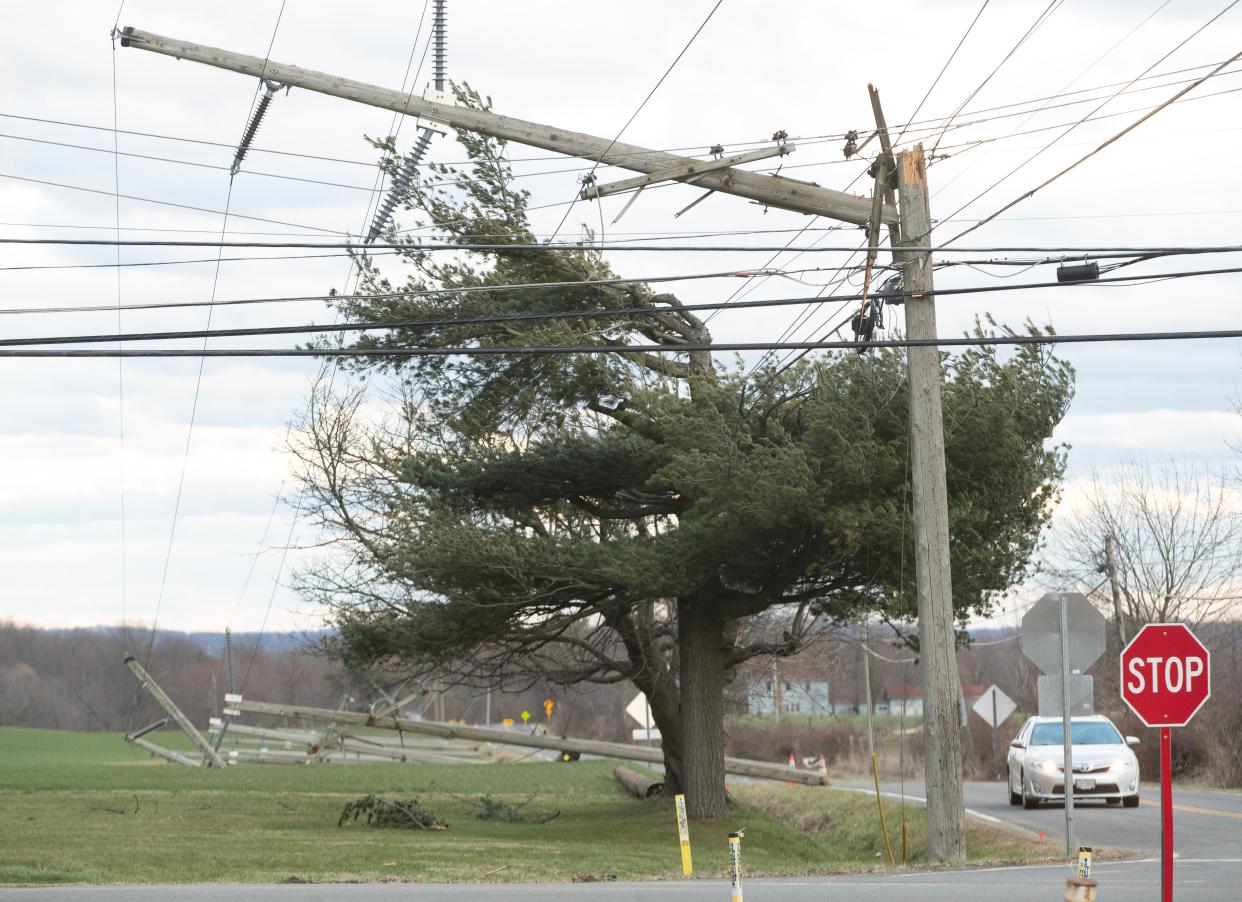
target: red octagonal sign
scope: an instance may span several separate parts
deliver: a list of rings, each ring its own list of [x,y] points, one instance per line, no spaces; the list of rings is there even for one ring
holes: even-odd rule
[[[1121,693],[1124,700],[1139,718],[1149,727],[1177,727],[1186,725],[1210,696],[1210,656],[1208,651],[1184,624],[1149,624],[1142,628],[1121,654]]]

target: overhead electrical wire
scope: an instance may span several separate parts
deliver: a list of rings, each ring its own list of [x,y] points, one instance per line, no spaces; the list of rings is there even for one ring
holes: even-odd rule
[[[677,345],[480,346],[384,348],[365,349],[340,347],[318,348],[96,349],[0,347],[0,358],[188,358],[211,357],[253,358],[338,358],[473,357],[620,354],[645,354],[711,352],[753,352],[779,350],[858,350],[922,347],[972,347],[1231,339],[1242,338],[1242,329],[1182,330],[1142,332],[973,336],[960,338],[902,339],[864,341],[756,342],[729,342]]]
[[[197,368],[184,448],[174,501],[166,551],[163,564],[153,619],[145,657],[149,662],[167,584],[193,439],[206,361],[207,357],[201,357]],[[266,89],[265,98],[250,116],[242,140],[237,149],[233,169],[230,174],[221,225],[221,241],[226,233],[236,172],[272,96],[275,89],[264,78],[267,64],[283,15],[287,0],[282,0],[280,5],[255,93],[256,98],[261,87]],[[218,285],[224,244],[221,243],[212,280],[209,299],[214,300]],[[208,306],[205,332],[209,332],[215,308]],[[204,335],[202,349],[206,352],[209,339]]]
[[[476,251],[543,250],[578,252],[585,250],[656,252],[759,252],[836,253],[855,254],[859,248],[846,246],[696,245],[644,245],[625,243],[608,243],[601,246],[593,243],[569,242],[550,244],[539,242],[515,242],[509,243],[471,242],[381,243],[368,245],[345,242],[284,242],[209,240],[86,239],[76,238],[0,238],[0,245],[43,245],[112,247],[118,244],[128,247],[178,247],[288,249],[346,249],[367,252],[374,249],[411,252],[426,251]],[[990,245],[952,246],[946,243],[929,247],[913,245],[894,245],[892,249],[899,252],[973,253],[1154,254],[1165,256],[1240,252],[1242,244],[1198,245]]]
[[[1210,78],[1219,70],[1213,70],[1198,81],[1184,88],[1168,100],[1121,130],[1069,165],[1063,168],[1028,191],[1010,201],[976,223],[948,240],[955,241],[981,227],[1075,169],[1092,157],[1120,139],[1158,113],[1178,98]],[[950,215],[955,216],[971,204],[973,200]],[[1242,50],[1230,60],[1242,59]]]
[[[224,142],[133,130],[124,130],[74,121],[33,116],[9,112],[0,112],[0,118],[95,131],[114,132],[124,135],[234,150],[234,145]],[[1081,89],[969,110],[959,115],[976,116],[1078,94],[1109,89],[1130,82],[1115,82]],[[375,160],[359,160],[255,146],[250,146],[249,152],[374,168]],[[932,130],[955,116],[942,116],[919,120],[890,123],[890,128]],[[845,139],[846,131],[827,134],[790,137],[789,141],[801,144],[831,142]],[[1214,62],[1145,76],[1138,81],[1153,80],[1213,67],[1218,64]],[[702,144],[646,150],[622,156],[627,157],[658,153],[684,153],[702,149]],[[512,163],[544,162],[566,159],[562,154],[547,154],[512,158]],[[976,125],[1002,118],[1025,114],[1020,111],[1003,115],[952,123],[950,129]],[[722,142],[726,148],[741,148],[770,144],[770,138]],[[463,165],[470,161],[449,161],[444,165]],[[172,162],[195,163],[171,158],[157,158]],[[1094,98],[1083,98],[1072,103],[1088,103]],[[1139,90],[1153,90],[1163,86],[1157,85]],[[248,170],[242,170],[251,174],[261,174]]]
[[[729,306],[737,309],[778,307],[814,303],[821,299],[817,296],[797,296],[787,298],[689,303],[672,306],[639,306],[584,310],[564,310],[466,316],[453,316],[377,321],[193,330],[8,338],[0,339],[0,348],[55,344],[172,340],[354,332],[374,330],[408,330],[487,324],[513,324],[565,320],[589,320],[633,316],[660,316],[681,311],[692,312]],[[889,304],[913,298],[957,296],[1042,289],[1078,289],[1091,286],[1222,275],[1242,273],[1242,266],[1163,273],[1111,276],[1085,283],[1052,281],[937,289],[917,292],[896,292],[886,295]],[[678,353],[690,350],[730,349],[723,346],[686,344],[669,345],[665,350]],[[766,342],[763,347],[802,349],[815,343]],[[838,297],[837,301],[860,300],[863,294],[850,297]],[[867,343],[849,343],[849,347],[862,347]]]
[[[601,156],[601,161],[607,155],[672,72],[708,24],[722,4],[724,0],[717,0],[706,16],[677,55],[613,138]],[[564,226],[574,205],[580,197],[576,194],[570,201],[565,213],[549,241],[553,240]],[[587,178],[593,175],[601,164],[600,160],[596,160],[590,170]]]
[[[1229,59],[1187,85],[1170,97],[1150,110],[1143,116],[1101,144],[1096,148],[1033,189],[1007,204],[972,227],[961,232],[951,240],[956,240],[974,230],[1024,200],[1069,172],[1088,159],[1220,72],[1242,57],[1241,51]],[[1060,134],[1013,169],[954,211],[949,218],[956,216],[1024,168],[1098,112],[1119,95],[1118,91]],[[1232,9],[1240,0],[1232,0],[1225,7],[1179,42],[1135,78],[1145,75]]]
[[[120,592],[122,616],[121,621],[128,646],[131,642],[128,632],[127,515],[126,495],[127,485],[125,434],[124,359],[117,358],[117,372],[119,484]],[[116,240],[121,240],[119,137],[119,114],[116,37],[119,21],[123,13],[125,0],[120,0],[111,35],[111,52],[110,57],[113,123],[112,141],[113,140],[114,216]],[[116,325],[118,334],[123,330],[122,250],[119,244],[116,249]]]
[[[991,0],[983,0],[982,4],[974,16],[956,45],[911,115],[910,121],[916,120],[919,113],[963,45],[973,30],[982,14],[989,4]],[[893,144],[899,144],[902,138],[909,127],[909,123],[901,127],[897,137]]]
[[[931,154],[934,156],[941,139],[952,122],[992,79],[1034,33],[1057,10],[1064,0],[1051,0],[1047,7],[1043,10],[1022,36],[1005,55],[1000,61],[947,119],[944,126],[932,147]]]

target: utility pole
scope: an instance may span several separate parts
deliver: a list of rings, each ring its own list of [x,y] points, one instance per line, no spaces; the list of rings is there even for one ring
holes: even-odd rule
[[[928,854],[931,861],[956,861],[965,859],[964,805],[959,707],[960,684],[956,656],[949,548],[948,515],[941,392],[942,376],[939,348],[921,345],[907,350],[907,366],[915,571],[924,708],[924,750],[928,827]],[[930,248],[931,220],[924,153],[921,143],[894,158],[877,91],[871,86],[870,93],[884,163],[891,162],[897,177],[899,221],[895,247]],[[904,250],[894,253],[894,263],[901,265],[907,338],[919,340],[937,338],[932,261],[930,251]]]
[[[1105,565],[1110,586],[1119,648],[1124,649],[1127,644],[1127,634],[1121,600],[1120,589],[1117,577],[1114,550],[1115,539],[1111,531],[1105,538]]]
[[[766,206],[822,216],[862,226],[871,219],[871,200],[789,178],[726,167],[702,172],[704,161],[481,110],[466,108],[323,73],[126,27],[121,32],[121,45],[204,64],[385,109],[514,142],[661,177],[665,181],[692,180],[695,186],[744,197]],[[886,203],[880,212],[884,223],[896,222],[897,211]]]
[[[224,768],[225,764],[216,751],[206,740],[191,722],[132,655],[125,655],[124,662],[139,680],[141,687],[146,689],[151,695],[167,712],[172,719],[186,734],[203,755],[209,766]]]

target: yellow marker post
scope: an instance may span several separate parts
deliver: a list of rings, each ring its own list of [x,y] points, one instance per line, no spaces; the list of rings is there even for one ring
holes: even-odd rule
[[[1081,878],[1091,878],[1091,874],[1093,861],[1093,851],[1091,847],[1081,846],[1078,851],[1077,868],[1077,876]]]
[[[521,713],[521,717],[524,724],[528,722],[531,716],[530,712],[527,710],[523,710]]]
[[[743,834],[740,832],[730,833],[728,839],[729,847],[732,902],[743,902],[743,893],[741,879],[741,864],[740,841]]]
[[[684,794],[676,794],[675,802],[679,836],[683,876],[687,877],[691,876],[693,871],[687,815]]]

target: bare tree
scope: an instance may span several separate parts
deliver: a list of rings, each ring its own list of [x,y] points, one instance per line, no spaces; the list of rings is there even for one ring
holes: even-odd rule
[[[1158,464],[1142,459],[1129,459],[1107,480],[1098,473],[1093,474],[1091,489],[1081,506],[1065,506],[1054,521],[1044,571],[1062,586],[1091,587],[1089,595],[1103,610],[1113,610],[1105,556],[1106,542],[1112,541],[1118,592],[1125,617],[1133,629],[1146,623],[1182,621],[1193,626],[1227,616],[1242,595],[1242,518],[1234,507],[1233,490],[1209,470],[1195,465],[1170,461]]]

